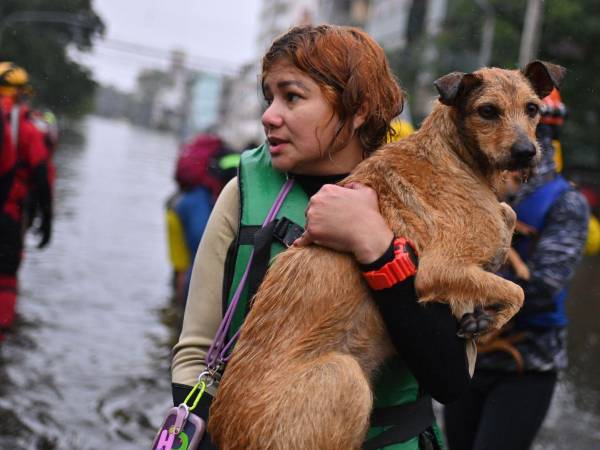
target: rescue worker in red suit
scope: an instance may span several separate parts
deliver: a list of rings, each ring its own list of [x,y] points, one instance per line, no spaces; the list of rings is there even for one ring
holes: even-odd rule
[[[0,340],[3,331],[10,327],[14,319],[17,294],[17,272],[22,258],[24,237],[29,219],[26,215],[28,201],[34,201],[39,205],[40,217],[39,225],[36,230],[40,236],[39,248],[45,247],[50,242],[52,218],[52,189],[49,178],[49,153],[44,141],[44,136],[34,125],[30,119],[29,111],[24,101],[30,90],[28,75],[24,69],[10,62],[0,62],[0,113],[9,130],[10,139],[16,152],[16,166],[13,179],[5,201],[0,212]]]
[[[10,133],[10,128],[2,113],[0,116],[0,211],[3,210],[6,201],[14,179],[14,175],[16,167],[16,153]]]

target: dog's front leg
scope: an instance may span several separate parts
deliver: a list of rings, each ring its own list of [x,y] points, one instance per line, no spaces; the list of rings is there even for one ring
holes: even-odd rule
[[[454,315],[460,320],[465,313],[473,312],[478,304],[483,310],[494,311],[491,329],[498,329],[514,316],[522,306],[524,299],[523,289],[514,283],[487,271],[475,264],[467,264],[463,262],[434,255],[423,254],[421,256],[415,285],[421,302],[437,301],[442,302],[447,302],[450,306]]]

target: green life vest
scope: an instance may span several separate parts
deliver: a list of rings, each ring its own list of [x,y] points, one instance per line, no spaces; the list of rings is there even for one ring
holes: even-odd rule
[[[228,255],[224,287],[224,312],[230,301],[244,272],[253,248],[252,235],[262,224],[286,179],[286,175],[272,168],[267,146],[263,144],[258,148],[244,152],[241,157],[238,178],[241,208],[238,237]],[[415,378],[406,367],[400,358],[395,357],[388,360],[379,372],[378,378],[374,386],[374,408],[402,405],[414,402],[419,398],[419,386]],[[284,217],[304,227],[305,221],[305,209],[309,198],[297,183],[289,193],[277,216],[278,219]],[[435,424],[427,431],[435,442],[431,447],[420,446],[419,442],[423,437],[416,436],[403,442],[379,448],[387,450],[417,450],[442,448],[439,430]],[[237,306],[229,333],[231,337],[242,324],[247,312],[248,285],[246,285]],[[377,436],[390,427],[371,427],[368,432],[367,439]],[[274,240],[271,247],[271,258],[286,248]]]

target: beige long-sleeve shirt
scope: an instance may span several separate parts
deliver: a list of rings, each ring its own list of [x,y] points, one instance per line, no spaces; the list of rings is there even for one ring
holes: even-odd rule
[[[226,255],[229,247],[237,235],[239,223],[239,209],[240,202],[237,178],[234,178],[225,186],[216,203],[203,234],[194,262],[181,335],[173,350],[172,365],[172,382],[187,385],[194,385],[199,375],[205,367],[204,358],[216,333],[222,318],[222,288]]]

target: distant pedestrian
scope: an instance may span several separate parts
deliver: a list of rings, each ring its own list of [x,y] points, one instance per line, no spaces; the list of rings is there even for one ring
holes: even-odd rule
[[[0,62],[0,114],[10,130],[10,141],[16,153],[16,166],[8,192],[0,213],[0,333],[11,326],[14,320],[17,295],[17,273],[22,259],[24,234],[29,223],[27,202],[34,201],[39,205],[40,221],[36,231],[40,236],[38,248],[46,247],[50,240],[52,227],[52,191],[49,167],[49,153],[42,133],[36,128],[31,119],[30,112],[25,100],[31,89],[27,72],[22,68],[10,62]]]
[[[0,113],[0,211],[3,210],[11,188],[14,177],[14,173],[16,169],[16,151],[13,144],[9,122],[6,119],[4,114]]]
[[[238,153],[227,148],[218,136],[210,134],[200,134],[184,146],[177,162],[175,175],[178,191],[168,199],[166,211],[167,217],[167,229],[170,257],[174,272],[174,284],[176,300],[183,305],[187,296],[191,265],[215,201],[227,181],[236,175],[240,157]]]

